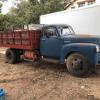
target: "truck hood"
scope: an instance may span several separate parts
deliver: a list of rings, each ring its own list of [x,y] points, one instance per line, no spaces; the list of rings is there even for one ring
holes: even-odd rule
[[[99,44],[100,46],[100,36],[90,35],[70,35],[62,38],[64,38],[64,43],[88,43]]]

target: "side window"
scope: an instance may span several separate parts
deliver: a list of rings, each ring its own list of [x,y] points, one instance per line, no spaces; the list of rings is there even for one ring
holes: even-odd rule
[[[84,7],[85,5],[85,3],[80,3],[79,2],[78,7]]]
[[[79,1],[81,2],[76,2],[78,3],[78,7],[84,7],[86,3],[85,1]]]
[[[89,2],[88,0],[88,5],[91,5],[95,3],[95,0],[90,0]]]
[[[57,32],[56,28],[52,27],[48,27],[44,29],[44,36],[49,37],[47,38],[52,37],[57,37]]]

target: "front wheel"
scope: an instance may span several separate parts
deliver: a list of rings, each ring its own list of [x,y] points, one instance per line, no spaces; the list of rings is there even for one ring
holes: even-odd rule
[[[74,53],[72,54],[68,57],[68,58],[66,62],[66,65],[68,70],[71,74],[79,77],[83,77],[88,75],[89,71],[89,63],[86,57],[85,58],[82,54]]]

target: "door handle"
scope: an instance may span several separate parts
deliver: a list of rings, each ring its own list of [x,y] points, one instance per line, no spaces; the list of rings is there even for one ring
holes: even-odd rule
[[[70,41],[64,41],[64,43],[70,43]]]

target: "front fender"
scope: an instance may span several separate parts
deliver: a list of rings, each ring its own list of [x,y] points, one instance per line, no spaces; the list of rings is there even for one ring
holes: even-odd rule
[[[64,64],[65,59],[69,56],[69,54],[77,52],[78,53],[83,54],[86,58],[87,56],[87,58],[90,62],[91,64],[95,64],[96,62],[96,44],[88,43],[73,43],[71,44],[67,44],[63,46],[61,50],[60,61],[61,64]]]

